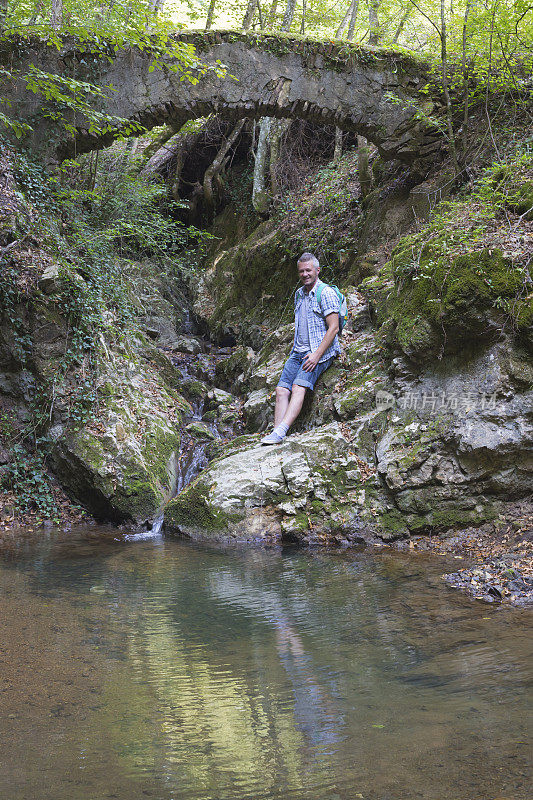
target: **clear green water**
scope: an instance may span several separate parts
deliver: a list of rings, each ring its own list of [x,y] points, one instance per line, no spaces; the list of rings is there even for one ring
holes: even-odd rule
[[[49,536],[40,544],[25,536],[4,543],[0,565],[0,798],[7,800],[139,800],[260,800],[264,798],[324,800],[484,800],[529,798],[527,729],[528,612],[477,604],[447,589],[439,579],[447,564],[436,558],[387,553],[334,553],[253,549],[211,549],[163,539],[124,542],[115,532],[93,531]]]

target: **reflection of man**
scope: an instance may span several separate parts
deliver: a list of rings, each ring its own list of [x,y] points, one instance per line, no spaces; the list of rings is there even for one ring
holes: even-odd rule
[[[301,410],[307,389],[313,390],[317,379],[330,365],[340,349],[337,333],[339,329],[339,300],[334,289],[321,282],[318,277],[320,269],[319,262],[312,253],[303,253],[298,262],[297,267],[300,280],[303,285],[295,294],[295,331],[293,348],[285,365],[277,387],[274,420],[274,430],[262,439],[262,444],[269,445],[281,443]],[[320,302],[316,294],[320,286]]]

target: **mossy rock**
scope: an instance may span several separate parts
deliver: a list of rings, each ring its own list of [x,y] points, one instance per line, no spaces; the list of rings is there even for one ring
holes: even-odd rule
[[[530,296],[522,300],[517,300],[512,306],[513,317],[520,332],[527,333],[531,336],[533,325],[533,294]]]
[[[232,354],[227,358],[217,363],[215,369],[215,375],[218,385],[224,388],[231,390],[237,378],[243,373],[247,372],[254,360],[254,352],[250,347],[241,346],[236,348]]]
[[[237,521],[236,516],[227,514],[221,511],[214,510],[209,501],[209,487],[198,480],[189,486],[166,506],[164,513],[164,529],[167,534],[174,534],[193,535],[200,531],[203,537],[210,534],[221,535],[226,531],[231,523]]]
[[[204,382],[193,379],[185,379],[180,382],[179,388],[188,398],[199,399],[206,397],[209,391],[209,387]]]
[[[498,250],[485,249],[449,258],[437,244],[423,246],[418,265],[413,260],[412,245],[397,248],[391,260],[396,289],[391,292],[386,301],[387,314],[395,323],[394,330],[388,329],[388,341],[394,340],[409,357],[433,356],[455,351],[464,345],[465,337],[472,339],[489,336],[501,328],[502,314],[496,306],[502,299],[515,297],[523,285],[523,276],[520,270]],[[511,314],[520,317],[520,326],[527,326],[531,312],[527,306],[522,308],[518,302],[510,304]]]
[[[378,275],[373,275],[367,278],[356,288],[368,299],[371,316],[376,324],[380,325],[386,320],[388,311],[388,299],[394,287],[391,265],[389,261],[380,271]]]
[[[409,531],[405,517],[399,511],[392,509],[381,514],[378,519],[378,524],[379,536],[385,541],[393,541],[397,539],[404,538],[408,535]]]
[[[526,181],[515,189],[511,194],[507,201],[507,205],[511,210],[520,215],[529,221],[533,221],[533,181]]]

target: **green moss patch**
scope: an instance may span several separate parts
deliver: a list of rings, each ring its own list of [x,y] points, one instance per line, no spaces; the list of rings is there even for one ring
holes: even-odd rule
[[[165,509],[165,529],[170,532],[186,532],[192,529],[200,530],[204,534],[225,532],[231,523],[240,520],[239,516],[227,514],[219,510],[215,510],[209,500],[209,488],[199,480],[189,486],[177,497],[169,503]]]
[[[383,327],[382,343],[401,348],[407,355],[419,358],[457,351],[468,341],[494,336],[505,327],[527,336],[533,323],[533,286],[528,270],[528,253],[516,236],[519,215],[527,217],[533,201],[533,157],[527,153],[518,155],[503,166],[495,165],[485,171],[469,193],[439,205],[428,224],[416,234],[403,237],[379,275],[366,279],[359,287],[373,305],[375,321]],[[513,221],[509,215],[509,208],[516,214]]]

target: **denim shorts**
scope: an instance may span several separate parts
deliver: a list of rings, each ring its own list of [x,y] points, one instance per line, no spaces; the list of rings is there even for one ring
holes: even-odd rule
[[[299,353],[292,351],[284,366],[280,379],[277,385],[291,391],[294,384],[313,390],[318,377],[331,365],[334,357],[328,359],[318,364],[313,371],[304,371],[302,367],[302,363],[308,353]]]

